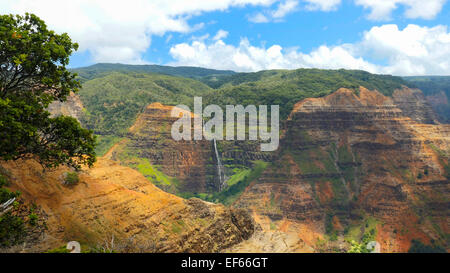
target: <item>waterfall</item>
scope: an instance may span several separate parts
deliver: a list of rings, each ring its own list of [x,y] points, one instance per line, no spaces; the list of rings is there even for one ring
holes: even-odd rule
[[[218,152],[217,147],[216,139],[214,137],[213,142],[215,153],[217,164],[217,168],[219,180],[219,191],[223,190],[223,189],[225,186],[226,179],[224,171],[224,167],[221,162],[220,157]]]
[[[344,178],[343,173],[338,164],[339,157],[339,153],[337,145],[335,145],[334,153],[334,157],[335,157],[333,161],[336,169],[340,175],[341,177],[341,181],[345,190],[347,194],[347,196],[350,196],[350,193],[347,187],[345,177]]]

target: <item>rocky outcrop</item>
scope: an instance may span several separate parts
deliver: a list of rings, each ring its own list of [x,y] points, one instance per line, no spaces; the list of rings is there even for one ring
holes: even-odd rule
[[[83,104],[78,95],[73,93],[71,93],[67,98],[66,102],[62,102],[56,101],[50,104],[47,110],[53,115],[51,116],[57,116],[61,115],[70,116],[76,118],[80,122],[83,118],[84,114],[83,109],[84,109]]]
[[[435,121],[427,106],[414,100],[418,95],[415,90],[397,90],[392,99],[377,92],[361,88],[357,91],[342,89],[326,97],[306,99],[298,103],[285,123],[283,137],[277,157],[272,166],[267,168],[261,177],[250,185],[233,206],[248,208],[263,222],[270,222],[266,227],[269,231],[275,226],[280,226],[283,221],[298,223],[309,223],[313,226],[322,223],[322,227],[314,229],[325,234],[327,218],[334,216],[340,227],[338,233],[344,236],[342,227],[350,227],[365,217],[374,217],[380,221],[378,236],[383,251],[407,251],[411,239],[420,238],[428,242],[432,239],[448,247],[445,235],[449,233],[450,197],[449,169],[450,137],[448,125],[430,125]]]
[[[125,139],[113,147],[105,156],[111,159],[118,161],[125,165],[131,166],[136,165],[136,157],[147,160],[156,168],[166,175],[177,179],[178,184],[176,188],[158,184],[164,190],[174,193],[184,192],[195,193],[209,193],[219,191],[217,161],[212,141],[203,140],[199,141],[175,141],[171,135],[172,124],[179,118],[171,117],[171,112],[174,106],[168,106],[157,103],[152,103],[140,114],[135,123],[130,129]],[[225,169],[226,175],[231,175],[233,167],[251,167],[255,160],[271,161],[274,153],[260,152],[260,143],[256,141],[217,141],[219,155],[223,164],[230,167]],[[194,126],[194,120],[190,123]]]
[[[254,161],[258,160],[268,162],[272,160],[275,154],[272,152],[261,152],[261,141],[252,141],[248,140],[246,141],[220,141],[219,143],[221,147],[222,155],[223,160],[225,164],[231,165],[235,167],[241,167],[243,166],[248,167],[252,167]]]
[[[1,164],[9,173],[12,189],[22,191],[22,197],[26,202],[35,204],[43,210],[47,216],[48,231],[37,244],[27,246],[25,251],[43,251],[64,245],[69,241],[76,240],[83,244],[100,249],[106,245],[114,251],[125,252],[216,252],[249,238],[253,234],[254,222],[245,210],[227,208],[222,205],[207,203],[197,199],[186,200],[164,192],[153,185],[138,172],[105,159],[100,159],[92,169],[84,169],[79,175],[79,184],[70,187],[63,185],[64,172],[71,171],[63,168],[43,173],[40,165],[33,161],[6,163]]]
[[[176,189],[172,188],[163,188],[171,192],[192,192],[190,193],[213,191],[217,188],[216,178],[216,170],[212,148],[212,142],[204,140],[200,141],[175,141],[171,135],[171,129],[172,125],[178,118],[171,117],[171,112],[174,106],[166,106],[159,103],[154,103],[147,106],[143,113],[140,115],[134,125],[130,128],[125,140],[114,147],[108,152],[107,156],[112,159],[121,162],[122,164],[132,166],[137,157],[141,159],[149,160],[150,164],[166,175],[177,179],[180,182]]]
[[[427,124],[436,124],[438,123],[436,114],[434,112],[428,100],[426,99],[421,90],[416,89],[412,89],[404,87],[403,89],[399,89],[394,91],[392,97],[396,106],[401,109],[404,115],[405,116],[409,117],[418,123]]]
[[[427,95],[426,98],[429,103],[430,104],[437,115],[440,122],[443,123],[450,123],[450,107],[449,100],[447,94],[443,91],[439,92],[435,92],[437,93]]]

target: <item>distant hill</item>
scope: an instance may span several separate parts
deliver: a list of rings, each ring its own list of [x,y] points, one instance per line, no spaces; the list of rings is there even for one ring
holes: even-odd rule
[[[443,92],[450,98],[450,76],[413,76],[411,77],[404,77],[405,80],[413,84],[418,88],[422,90],[426,96],[433,95]]]
[[[303,99],[313,97],[323,97],[341,88],[355,89],[357,93],[361,85],[371,90],[378,89],[382,94],[390,96],[394,90],[408,84],[403,78],[386,75],[377,75],[362,71],[350,70],[329,70],[309,69],[287,70],[273,70],[250,73],[237,73],[230,71],[222,71],[199,68],[124,65],[116,64],[99,64],[92,66],[73,70],[79,74],[83,82],[83,87],[78,94],[85,109],[81,122],[88,128],[94,130],[96,134],[101,135],[100,142],[107,149],[110,145],[109,140],[116,139],[126,134],[127,130],[134,122],[139,113],[150,103],[158,102],[168,105],[184,104],[192,107],[194,96],[202,96],[204,105],[215,104],[222,106],[229,104],[234,105],[280,105],[280,114],[282,119],[286,118],[293,108],[294,104]],[[177,76],[166,75],[171,72]]]
[[[385,95],[390,96],[394,90],[409,84],[400,77],[385,75],[377,75],[362,71],[352,70],[331,70],[309,69],[287,70],[271,70],[252,73],[239,73],[191,67],[172,67],[149,65],[142,66],[113,64],[99,64],[74,70],[84,80],[83,87],[79,94],[84,105],[88,111],[85,123],[88,127],[100,133],[123,132],[132,124],[137,115],[146,105],[155,102],[172,105],[181,104],[192,106],[194,96],[204,96],[204,104],[230,105],[280,105],[280,113],[283,120],[290,112],[294,104],[305,98],[325,96],[341,88],[358,89],[361,85],[371,90],[376,89]],[[167,75],[169,72],[178,76]]]
[[[138,114],[149,104],[155,102],[159,102],[170,105],[183,104],[192,105],[194,96],[203,96],[212,91],[208,86],[198,81],[191,79],[158,74],[128,73],[110,72],[101,77],[88,81],[83,84],[83,88],[78,93],[86,110],[82,121],[89,129],[93,129],[97,134],[120,134],[125,132],[133,123]]]
[[[404,77],[404,79],[418,88],[422,90],[427,99],[431,104],[434,110],[438,115],[441,122],[448,123],[450,122],[450,100],[449,102],[450,94],[450,76],[416,76],[412,77]]]
[[[82,81],[85,81],[104,76],[105,75],[111,72],[127,72],[150,73],[154,73],[175,76],[190,78],[195,78],[210,77],[212,78],[216,76],[231,75],[236,73],[229,70],[218,70],[195,67],[178,67],[154,65],[134,65],[116,64],[100,63],[87,67],[72,69],[70,71],[77,73],[81,77]]]
[[[203,78],[202,81],[210,86],[218,89],[218,92],[212,93],[204,99],[209,103],[215,103],[220,105],[233,104],[241,104],[246,105],[250,104],[261,105],[280,105],[280,114],[282,118],[286,118],[291,111],[294,104],[303,99],[313,97],[320,97],[328,95],[340,88],[358,89],[361,85],[371,90],[375,89],[387,96],[391,96],[394,90],[400,88],[404,85],[408,86],[410,84],[402,78],[388,75],[378,75],[358,70],[332,70],[310,69],[299,69],[295,70],[272,70],[253,73],[239,73],[231,75],[224,75],[213,85]]]

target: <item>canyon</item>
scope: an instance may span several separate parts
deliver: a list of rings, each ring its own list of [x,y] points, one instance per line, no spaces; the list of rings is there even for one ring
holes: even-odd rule
[[[10,174],[12,189],[22,191],[24,199],[41,207],[46,214],[49,229],[38,243],[30,244],[28,251],[42,251],[62,245],[66,241],[76,239],[90,245],[111,240],[112,236],[123,245],[122,252],[346,252],[369,238],[380,243],[382,252],[407,252],[413,239],[442,246],[449,252],[450,216],[450,125],[440,123],[420,90],[403,86],[394,90],[390,96],[361,86],[353,88],[341,88],[328,95],[296,101],[287,117],[281,121],[280,146],[276,152],[261,152],[260,141],[174,141],[171,136],[171,126],[177,119],[169,115],[175,106],[154,102],[148,104],[136,118],[133,125],[117,138],[92,169],[85,168],[80,174],[80,182],[73,188],[62,185],[64,174],[71,171],[63,168],[42,173],[38,164],[32,161],[1,164]],[[53,104],[49,110],[55,115],[64,114],[73,116],[83,122],[85,112],[81,98],[73,94],[65,104]]]
[[[406,252],[412,239],[419,238],[426,242],[438,241],[448,246],[446,235],[449,231],[449,181],[448,158],[450,139],[450,126],[421,123],[416,121],[432,123],[436,122],[428,116],[430,112],[424,105],[413,113],[425,113],[411,118],[400,108],[420,107],[421,103],[411,99],[411,95],[418,91],[406,89],[396,91],[394,99],[386,97],[375,91],[360,88],[357,92],[353,90],[341,89],[325,98],[307,99],[296,104],[284,127],[284,135],[276,161],[240,196],[233,206],[250,209],[256,220],[266,230],[282,230],[286,234],[298,234],[299,240],[290,240],[291,244],[286,244],[284,249],[291,250],[307,247],[324,251],[342,250],[349,247],[342,238],[351,239],[356,234],[362,235],[373,222],[374,239],[380,243],[382,252]],[[337,234],[334,240],[321,241],[324,234]],[[401,105],[396,105],[396,99],[402,101]]]
[[[222,205],[209,203],[196,199],[185,200],[160,190],[138,172],[127,167],[121,166],[116,162],[100,158],[93,168],[82,170],[79,175],[79,182],[75,185],[68,186],[63,183],[65,174],[71,170],[60,168],[43,173],[40,165],[32,160],[2,164],[3,171],[7,173],[13,190],[19,190],[22,194],[22,198],[40,208],[46,221],[46,228],[39,237],[13,248],[13,252],[41,252],[64,246],[70,241],[75,240],[98,251],[131,252],[217,252],[250,237],[255,229],[252,219],[245,210],[226,207]]]

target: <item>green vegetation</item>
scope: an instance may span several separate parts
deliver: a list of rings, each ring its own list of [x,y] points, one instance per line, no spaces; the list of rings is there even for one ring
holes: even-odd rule
[[[30,225],[34,226],[36,225],[39,218],[38,215],[33,212],[31,212],[28,217],[29,217],[29,221]]]
[[[400,78],[383,75],[375,75],[363,71],[303,69],[290,71],[284,70],[263,71],[255,73],[243,73],[235,74],[229,71],[217,71],[195,72],[197,68],[182,68],[160,67],[155,70],[155,66],[140,66],[105,64],[100,64],[89,67],[72,70],[80,74],[80,79],[84,82],[83,88],[79,93],[87,112],[82,123],[100,135],[122,136],[134,122],[138,114],[142,112],[145,106],[153,102],[159,102],[170,105],[184,104],[192,107],[194,96],[202,96],[205,104],[216,104],[223,106],[228,104],[255,105],[265,105],[280,104],[281,118],[286,118],[295,103],[309,97],[319,97],[327,95],[342,87],[349,88],[356,88],[364,86],[370,89],[376,89],[389,96],[396,89],[407,83]],[[110,143],[107,138],[101,138],[99,152],[103,152]],[[180,70],[175,73],[160,70]],[[194,79],[183,78],[174,76],[190,77]],[[178,72],[184,69],[189,69],[182,73]]]
[[[97,135],[97,144],[95,150],[96,154],[99,156],[104,156],[109,150],[112,146],[118,142],[123,139],[123,138],[113,135]]]
[[[126,145],[122,151],[118,155],[118,161],[122,164],[134,169],[138,171],[152,183],[165,191],[170,192],[174,194],[179,194],[179,189],[180,183],[176,178],[168,176],[158,169],[160,166],[156,165],[152,165],[148,158],[142,158],[132,152]]]
[[[280,114],[282,118],[286,118],[292,110],[294,104],[303,99],[311,97],[320,97],[325,96],[341,88],[357,89],[359,86],[363,86],[371,90],[376,89],[386,95],[392,95],[393,91],[408,83],[401,78],[385,75],[375,75],[364,71],[348,70],[330,70],[308,69],[300,69],[292,71],[280,70],[263,71],[254,73],[241,73],[233,75],[220,77],[221,84],[217,92],[211,93],[204,99],[210,104],[214,103],[221,105],[231,104],[234,105],[238,104],[247,105],[251,104],[258,105],[280,105]]]
[[[325,219],[325,232],[329,237],[331,242],[332,241],[336,241],[338,237],[338,231],[334,229],[333,222],[334,215],[331,213],[327,213]]]
[[[262,161],[255,161],[252,170],[246,175],[242,177],[240,181],[237,181],[232,185],[223,190],[222,192],[213,194],[211,200],[222,203],[228,205],[234,202],[250,184],[252,182],[258,179],[267,167],[269,163]]]
[[[410,77],[403,77],[406,81],[411,82],[413,86],[422,90],[425,95],[433,95],[439,93],[443,91],[450,97],[450,76],[414,76]]]
[[[318,148],[312,148],[303,150],[288,151],[289,154],[291,154],[303,174],[316,174],[326,172],[316,163],[319,162],[314,160],[314,159],[318,157],[318,155],[320,152]]]
[[[0,210],[0,247],[7,247],[15,245],[21,242],[21,241],[26,234],[26,228],[24,220],[19,216],[13,214],[19,204],[16,202],[12,205],[13,209],[2,215]],[[0,175],[0,205],[4,203],[13,198],[17,198],[20,196],[20,192],[12,192],[4,187],[8,185],[8,180],[4,175]]]
[[[312,177],[305,178],[310,184],[313,190],[315,199],[319,202],[320,201],[315,191],[317,183],[325,183],[330,182],[333,190],[333,198],[330,202],[337,207],[346,207],[348,204],[349,198],[347,189],[345,183],[340,176],[335,162],[336,161],[340,168],[346,181],[350,182],[350,184],[354,183],[354,166],[348,163],[353,163],[353,158],[351,154],[345,146],[341,147],[338,150],[333,142],[330,148],[325,151],[319,147],[312,145],[305,145],[306,148],[299,150],[292,150],[288,149],[283,152],[292,156],[295,162],[303,174]],[[339,153],[336,155],[336,150]],[[313,176],[318,175],[318,177]]]
[[[227,184],[228,186],[232,186],[240,182],[250,175],[251,171],[250,169],[234,169],[235,174],[230,177],[228,181],[227,179]]]
[[[198,81],[189,79],[163,75],[151,74],[125,73],[112,72],[103,77],[94,79],[84,83],[83,89],[79,93],[81,99],[87,110],[85,116],[82,121],[87,127],[102,135],[111,135],[120,136],[127,132],[127,130],[134,122],[138,114],[142,112],[147,105],[154,102],[158,102],[169,105],[185,104],[192,107],[194,96],[203,96],[212,89]],[[106,140],[100,139],[100,143]]]
[[[345,240],[351,244],[351,249],[347,252],[352,253],[368,253],[372,251],[367,248],[369,242],[374,241],[376,237],[377,233],[377,225],[379,222],[375,218],[369,217],[366,220],[358,224],[347,227],[345,231]]]
[[[46,253],[70,253],[70,251],[65,247],[67,246],[62,246],[57,248],[51,249],[45,252]]]
[[[338,160],[340,164],[352,163],[353,161],[353,157],[350,151],[349,150],[348,146],[344,145],[338,148]]]
[[[78,184],[79,182],[79,177],[77,172],[68,172],[66,173],[65,174],[64,185],[69,186],[74,186]]]
[[[441,246],[433,245],[426,245],[419,240],[413,239],[411,242],[411,246],[409,250],[407,251],[410,253],[447,253],[445,249]]]
[[[192,108],[193,96],[202,96],[204,104],[217,104],[223,106],[227,104],[257,105],[264,104],[280,104],[282,118],[286,118],[292,109],[293,105],[304,98],[325,96],[342,87],[351,88],[357,88],[362,85],[370,89],[377,89],[382,93],[390,95],[394,89],[399,88],[406,83],[401,78],[381,75],[375,75],[362,71],[303,69],[290,71],[284,70],[276,70],[253,73],[238,73],[210,71],[198,72],[189,70],[185,73],[161,71],[157,69],[179,69],[167,67],[99,64],[87,68],[75,69],[84,83],[83,89],[79,93],[86,110],[82,123],[98,135],[98,147],[95,151],[100,155],[104,155],[111,146],[124,137],[128,129],[147,105],[154,102],[159,102],[170,105],[185,104]],[[309,160],[305,160],[302,167],[315,172],[323,171]],[[332,161],[324,157],[323,164],[328,172],[335,172]],[[241,179],[238,175],[230,181],[231,186]],[[174,76],[192,77],[192,79],[183,78]],[[345,174],[354,175],[351,170]]]
[[[225,189],[220,192],[215,193],[211,194],[201,193],[179,193],[178,195],[184,198],[190,198],[194,197],[202,199],[206,201],[225,204],[225,205],[229,205],[233,203],[243,192],[251,183],[256,181],[267,167],[269,163],[262,161],[255,161],[252,169],[248,170],[237,171],[227,183],[231,180],[231,182]]]
[[[151,165],[151,164],[148,159],[137,159],[139,163],[131,166],[135,168],[147,178],[154,184],[160,187],[173,185],[175,183],[176,185],[176,180],[166,175],[157,169],[157,166]]]
[[[445,165],[444,167],[446,178],[450,180],[450,161],[446,164]]]
[[[85,81],[102,77],[112,72],[138,73],[155,74],[159,74],[199,79],[208,78],[210,82],[215,82],[214,78],[235,74],[235,72],[226,70],[218,70],[195,67],[176,67],[153,65],[132,65],[118,64],[100,63],[102,64],[97,64],[87,67],[75,69],[71,71],[77,73],[82,81]]]
[[[175,222],[172,222],[171,229],[172,232],[178,234],[182,232],[184,228],[185,224],[183,220],[179,220]]]
[[[91,131],[82,128],[76,119],[69,117],[61,116],[52,119],[46,109],[52,101],[65,101],[71,91],[77,91],[80,86],[79,82],[75,80],[76,76],[65,69],[69,62],[69,57],[78,47],[65,33],[60,35],[48,29],[44,22],[34,15],[28,13],[24,16],[6,15],[0,16],[0,76],[0,158],[4,160],[14,160],[35,156],[42,165],[49,168],[64,164],[77,168],[83,165],[92,165],[95,161],[94,145],[95,141]]]
[[[277,230],[277,226],[272,222],[270,222],[270,229],[273,230]]]

